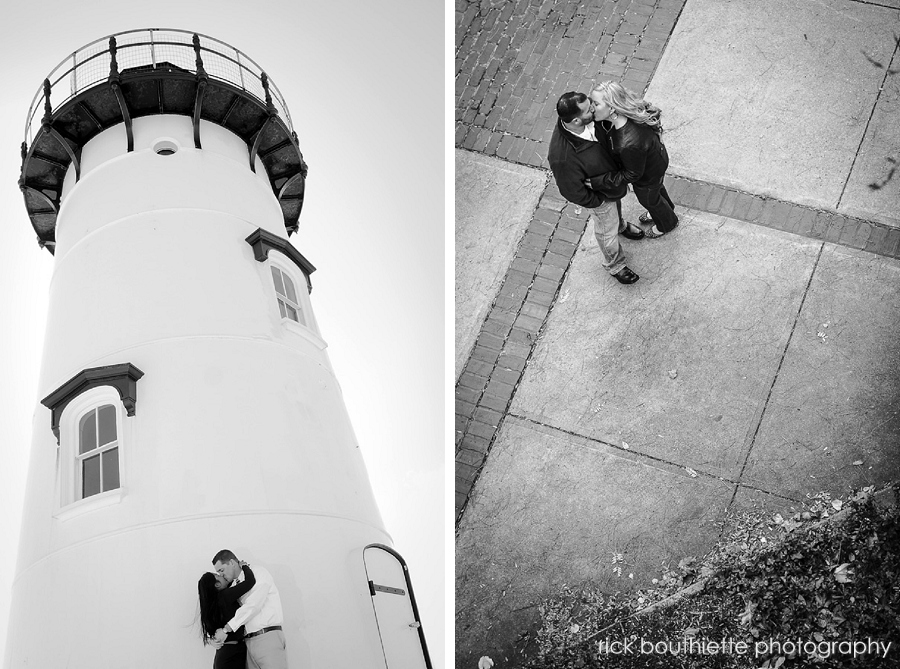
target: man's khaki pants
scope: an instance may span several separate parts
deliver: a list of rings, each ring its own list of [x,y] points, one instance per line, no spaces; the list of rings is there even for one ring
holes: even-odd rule
[[[245,640],[247,651],[247,669],[287,669],[286,648],[285,637],[282,630],[274,630]]]
[[[620,229],[624,228],[623,220],[621,214],[621,200],[606,200],[600,206],[590,209],[594,228],[594,234],[603,257],[602,266],[611,274],[615,274],[622,270],[626,265],[625,255],[620,243],[619,236]]]

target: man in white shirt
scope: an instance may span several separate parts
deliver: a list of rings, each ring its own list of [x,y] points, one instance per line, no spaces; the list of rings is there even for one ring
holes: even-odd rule
[[[250,591],[239,599],[241,605],[231,620],[216,633],[216,641],[223,641],[228,632],[236,630],[243,625],[245,629],[244,639],[247,649],[247,669],[287,669],[285,636],[282,629],[283,613],[279,592],[270,573],[264,568],[258,565],[251,565],[257,582]],[[245,580],[240,562],[231,550],[221,550],[212,560],[215,570],[233,585]]]

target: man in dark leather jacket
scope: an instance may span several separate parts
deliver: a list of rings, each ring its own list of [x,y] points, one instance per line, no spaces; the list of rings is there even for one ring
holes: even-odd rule
[[[558,122],[551,139],[548,160],[561,194],[568,202],[591,209],[595,235],[603,257],[603,267],[622,284],[634,283],[640,277],[626,266],[624,253],[618,238],[618,233],[630,239],[641,239],[645,234],[637,227],[625,222],[622,217],[620,200],[628,191],[624,184],[613,190],[588,189],[585,180],[619,170],[609,151],[605,130],[593,122],[593,102],[581,93],[569,92],[562,95],[557,102]]]

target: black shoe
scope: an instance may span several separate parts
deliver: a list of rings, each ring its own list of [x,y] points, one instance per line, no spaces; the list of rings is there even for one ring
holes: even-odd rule
[[[615,278],[622,284],[631,284],[635,282],[639,279],[639,276],[627,267],[627,266],[618,272],[612,275]]]
[[[638,227],[633,225],[627,222],[625,228],[618,233],[628,239],[634,240],[638,240],[644,238],[645,234],[643,230]]]

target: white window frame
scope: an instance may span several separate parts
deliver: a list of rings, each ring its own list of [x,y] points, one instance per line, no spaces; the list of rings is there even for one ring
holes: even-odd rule
[[[107,470],[105,454],[116,449],[115,478],[118,479],[118,471],[119,423],[114,404],[99,404],[89,409],[81,414],[78,420],[78,434],[77,447],[74,454],[76,471],[82,472],[82,476],[76,476],[75,499],[82,499],[108,491],[103,489],[110,481],[111,475]],[[90,495],[86,494],[84,489],[85,481],[84,472],[87,462],[99,457],[98,470],[100,489]],[[107,409],[112,409],[115,436],[112,440],[101,444],[99,440],[101,435],[100,422],[100,412],[109,415]],[[95,443],[91,444],[89,449],[83,452],[84,440],[84,427],[88,422],[92,422],[94,426],[93,438]],[[119,488],[118,484],[109,490]]]
[[[126,421],[126,412],[117,390],[111,386],[98,386],[87,391],[74,398],[63,410],[60,420],[60,439],[58,449],[58,507],[53,517],[63,520],[97,509],[120,503],[125,495],[126,471],[126,446],[129,440],[130,421]],[[116,446],[118,453],[119,487],[81,499],[81,469],[79,465],[79,430],[82,417],[105,404],[113,406],[116,416]]]
[[[293,320],[303,326],[306,326],[306,313],[301,301],[299,290],[293,277],[288,273],[281,269],[278,265],[273,263],[270,267],[276,294],[276,298],[279,308],[280,313],[283,319]],[[274,282],[275,272],[278,272],[280,280],[285,287],[289,284],[292,291],[280,292]],[[286,313],[287,308],[291,309],[298,315],[296,320]],[[286,293],[293,292],[297,298],[295,302]]]
[[[286,327],[312,341],[320,348],[326,348],[320,337],[316,321],[312,309],[307,278],[299,269],[296,264],[285,255],[274,249],[270,249],[268,253],[268,260],[264,264],[266,273],[275,307],[282,322]],[[299,324],[288,317],[281,317],[278,301],[282,297],[276,290],[271,268],[276,268],[293,282],[299,303],[297,307],[304,322]]]

